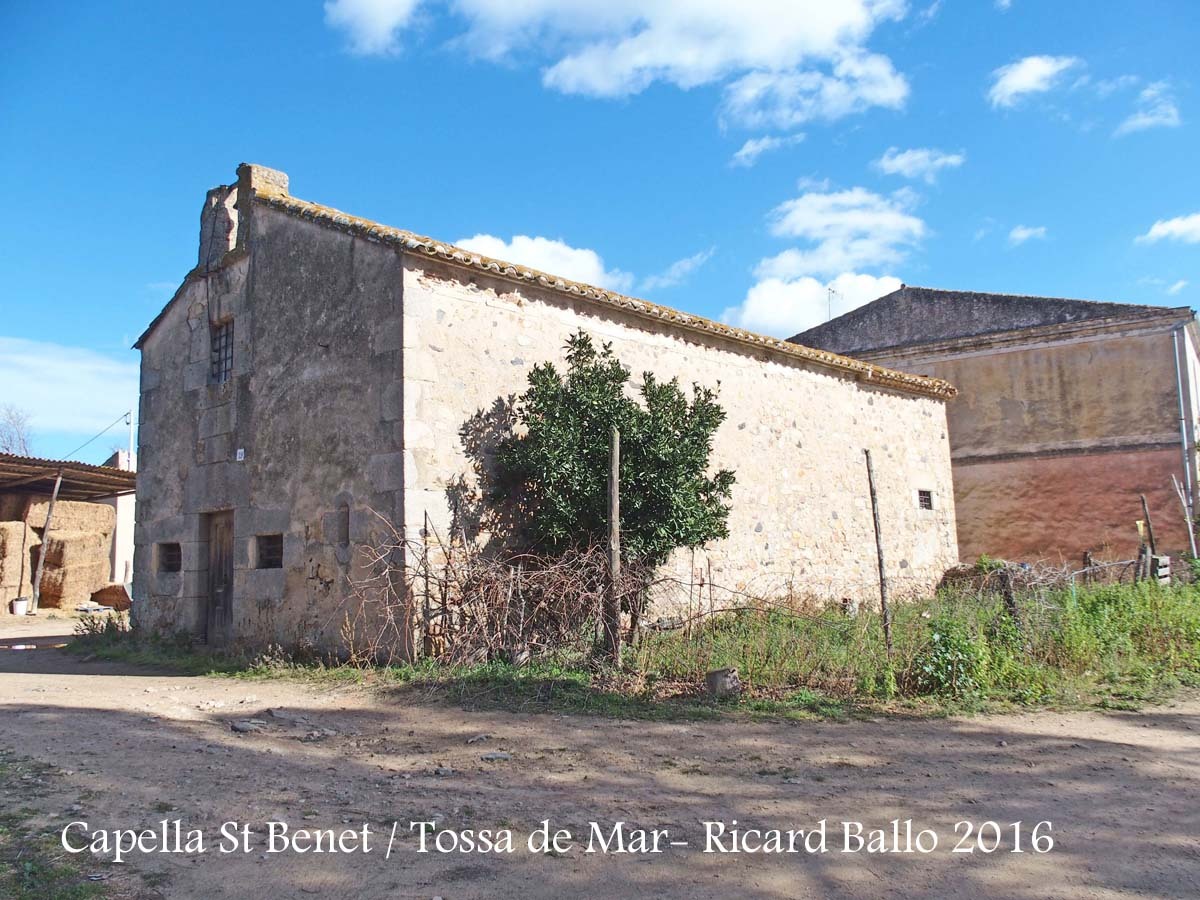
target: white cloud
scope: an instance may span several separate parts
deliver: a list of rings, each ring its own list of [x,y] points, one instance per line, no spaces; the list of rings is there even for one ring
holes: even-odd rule
[[[731,158],[730,165],[740,167],[752,167],[757,161],[758,157],[764,153],[795,145],[803,141],[805,136],[802,132],[793,135],[783,136],[768,136],[748,139],[738,151]]]
[[[1108,79],[1102,79],[1094,83],[1094,90],[1099,98],[1105,99],[1115,93],[1135,86],[1140,80],[1138,76],[1127,74]],[[1085,75],[1080,81],[1080,86],[1086,85],[1087,81]]]
[[[89,349],[12,337],[0,337],[0,405],[11,404],[29,413],[35,440],[40,433],[92,434],[104,428],[138,401],[139,383],[137,355],[131,351],[111,357]]]
[[[960,167],[965,161],[965,153],[947,153],[931,148],[915,148],[902,151],[895,147],[891,147],[872,165],[886,174],[897,174],[910,179],[921,178],[932,185],[941,169]]]
[[[1194,214],[1156,221],[1147,232],[1135,240],[1140,243],[1152,243],[1162,240],[1172,240],[1187,243],[1200,243],[1200,212]]]
[[[682,3],[677,0],[417,0],[333,0],[325,6],[327,24],[346,32],[355,53],[394,54],[404,31],[433,10],[448,12],[462,27],[451,42],[477,57],[492,60],[539,58],[548,63],[542,74],[543,83],[556,91],[615,98],[637,93],[660,81],[685,89],[738,79],[727,98],[727,120],[786,122],[784,129],[811,118],[831,119],[874,105],[899,106],[907,93],[907,85],[886,57],[868,52],[867,43],[878,24],[905,16],[905,0],[743,0],[739,4],[709,0]]]
[[[422,0],[329,0],[324,4],[325,20],[331,26],[348,31],[352,52],[365,55],[386,55],[398,52],[397,32],[410,23]]]
[[[888,58],[877,54],[858,54],[839,59],[832,67],[832,75],[815,70],[752,71],[726,86],[720,114],[722,123],[753,129],[772,128],[786,130],[812,120],[833,120],[876,106],[895,108],[903,106],[908,94],[908,85],[903,76],[896,72]]]
[[[1160,81],[1148,85],[1139,92],[1136,111],[1123,121],[1114,132],[1115,137],[1156,127],[1177,127],[1182,123],[1177,105],[1167,83]]]
[[[602,258],[595,250],[573,247],[560,240],[537,236],[515,235],[510,242],[489,234],[480,234],[454,242],[458,246],[475,253],[522,265],[563,278],[622,292],[630,290],[634,281],[631,274],[615,269],[606,269]]]
[[[1081,60],[1075,57],[1037,55],[1024,58],[993,71],[995,81],[987,94],[992,107],[1014,107],[1024,96],[1048,91],[1056,85],[1064,72],[1080,64]]]
[[[1002,11],[1006,11],[1010,9],[1012,5],[1012,0],[995,0],[995,4],[996,8]]]
[[[934,0],[929,5],[917,13],[918,24],[922,25],[927,24],[937,17],[941,10],[942,4],[942,0]]]
[[[1047,238],[1047,230],[1045,226],[1033,226],[1017,225],[1011,229],[1008,238],[1010,245],[1014,246],[1018,246],[1032,239],[1036,239],[1041,240]]]
[[[1166,288],[1166,293],[1171,296],[1176,296],[1187,286],[1189,282],[1183,279],[1180,279]]]
[[[750,288],[742,304],[725,310],[721,319],[728,324],[780,337],[788,337],[826,321],[830,314],[835,317],[900,288],[901,280],[890,276],[878,277],[870,275],[847,272],[825,282],[809,277],[787,280],[776,278],[765,278]]]
[[[839,191],[809,191],[778,206],[771,214],[771,232],[777,236],[802,238],[812,244],[806,248],[791,248],[760,262],[756,271],[759,278],[793,279],[805,275],[829,276],[862,268],[896,263],[903,259],[908,249],[926,234],[925,222],[908,211],[915,201],[911,192],[903,190],[886,197],[860,187]]]
[[[656,290],[673,287],[682,283],[707,262],[714,252],[716,248],[710,248],[690,256],[676,261],[669,266],[663,272],[646,277],[639,286],[641,291],[651,292]]]

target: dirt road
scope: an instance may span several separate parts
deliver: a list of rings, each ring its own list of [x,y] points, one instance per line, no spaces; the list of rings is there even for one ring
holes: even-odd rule
[[[81,662],[52,647],[69,622],[22,623],[20,636],[0,619],[0,648],[34,642],[39,650],[0,649],[0,747],[60,766],[40,790],[0,800],[32,804],[48,827],[86,820],[90,830],[152,827],[165,818],[205,832],[205,852],[135,854],[117,883],[131,894],[174,898],[433,897],[718,897],[935,896],[1069,897],[1200,896],[1200,702],[1194,697],[1139,713],[1050,713],[951,720],[884,719],[846,723],[653,723],[561,716],[466,711],[357,687],[319,688],[292,682],[179,677],[117,664]],[[811,829],[826,819],[826,853],[705,853],[705,821],[763,829]],[[295,828],[369,830],[371,853],[266,853],[262,844],[270,820]],[[420,852],[407,823],[427,819],[451,829],[512,829],[514,853]],[[939,846],[929,854],[844,852],[844,820],[890,833],[893,818],[936,831]],[[606,834],[618,820],[632,828],[667,829],[661,854],[586,853],[590,822],[600,823]],[[525,841],[544,819],[573,833],[574,846],[561,854],[529,853]],[[990,846],[990,820],[1002,825],[1000,848],[992,853],[953,853],[967,820]],[[253,853],[218,852],[222,822],[251,825]],[[1029,831],[1041,821],[1051,821],[1052,851],[1033,853]],[[384,853],[394,820],[401,824],[390,859]],[[1022,822],[1022,853],[1011,852],[1016,821]]]

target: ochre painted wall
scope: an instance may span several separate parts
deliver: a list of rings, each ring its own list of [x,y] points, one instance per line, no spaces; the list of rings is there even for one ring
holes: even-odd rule
[[[975,560],[981,554],[1010,559],[1079,562],[1087,549],[1102,559],[1130,559],[1136,554],[1138,541],[1135,521],[1143,518],[1139,494],[1145,492],[1160,551],[1182,552],[1188,546],[1185,522],[1179,502],[1171,486],[1170,475],[1180,471],[1180,455],[1175,448],[1140,452],[1114,452],[1014,460],[954,466],[960,554],[965,561]]]
[[[998,351],[941,360],[910,370],[933,374],[952,382],[961,392],[947,407],[954,458],[1117,443],[1124,445],[1178,439],[1178,412],[1170,332],[1152,334],[1129,336],[1115,334],[1098,339],[1065,344],[1037,344],[1020,350]]]
[[[959,396],[949,403],[947,413],[953,460],[960,557],[969,562],[984,553],[1001,558],[1028,561],[1045,559],[1079,561],[1085,549],[1110,558],[1134,556],[1137,546],[1136,520],[1142,518],[1139,493],[1146,493],[1161,550],[1181,551],[1188,547],[1185,520],[1170,478],[1183,476],[1173,339],[1170,324],[1110,326],[1072,337],[1055,336],[1044,329],[1012,345],[940,350],[953,358],[917,349],[893,356],[872,356],[871,360],[907,371],[944,378],[959,388]]]

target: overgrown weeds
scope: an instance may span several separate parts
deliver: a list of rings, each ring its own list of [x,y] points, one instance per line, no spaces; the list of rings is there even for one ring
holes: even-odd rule
[[[887,699],[890,677],[903,697],[933,697],[968,705],[988,701],[1022,703],[1077,703],[1108,699],[1119,693],[1147,697],[1179,683],[1193,683],[1200,675],[1200,591],[1191,586],[1164,587],[1142,583],[1059,588],[1018,599],[1015,617],[1000,595],[945,592],[934,598],[902,605],[894,611],[894,652],[890,662],[884,650],[879,615],[868,610],[850,618],[834,608],[807,613],[755,608],[709,621],[698,633],[670,632],[646,636],[637,649],[636,668],[684,681],[696,681],[712,668],[736,666],[744,682],[761,689],[806,688],[838,697]]]
[[[620,672],[597,664],[578,641],[565,650],[540,652],[524,665],[498,661],[445,663],[431,657],[403,664],[353,666],[311,654],[298,657],[278,648],[254,655],[212,654],[184,639],[142,638],[122,625],[84,628],[72,650],[101,658],[172,667],[186,672],[260,678],[283,677],[335,682],[361,681],[402,692],[409,697],[537,711],[571,711],[630,717],[708,717],[735,708],[750,714],[797,717],[833,717],[910,708],[926,713],[976,710],[1010,704],[1126,708],[1165,697],[1180,685],[1200,685],[1200,587],[1141,583],[1059,587],[1023,593],[1011,607],[998,592],[944,590],[935,597],[899,605],[894,610],[892,658],[886,656],[879,614],[869,609],[850,614],[839,605],[762,604],[709,617],[674,630],[645,631],[627,651]],[[737,668],[745,688],[741,704],[715,704],[703,696],[704,675],[715,668]]]

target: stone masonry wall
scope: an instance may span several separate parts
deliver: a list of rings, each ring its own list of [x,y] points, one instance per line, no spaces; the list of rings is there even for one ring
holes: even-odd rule
[[[344,615],[355,608],[352,586],[358,550],[382,531],[382,515],[417,540],[427,521],[448,536],[456,484],[472,475],[459,433],[478,412],[525,388],[527,373],[538,361],[560,359],[566,337],[580,327],[607,341],[633,370],[720,386],[728,418],[716,438],[716,463],[737,471],[729,538],[697,554],[678,553],[670,566],[681,585],[676,600],[699,575],[725,588],[769,595],[789,590],[827,597],[878,598],[878,580],[863,448],[871,448],[876,463],[889,572],[900,592],[927,591],[956,559],[945,407],[940,400],[856,382],[851,375],[636,317],[538,287],[520,287],[251,200],[256,177],[276,178],[272,191],[286,190],[285,176],[243,166],[235,203],[225,189],[205,203],[205,223],[222,210],[236,209],[217,251],[206,241],[199,264],[143,339],[134,602],[134,619],[155,630],[204,633],[207,598],[209,514],[232,511],[234,539],[231,637],[235,644],[337,647]],[[231,319],[234,324],[233,376],[224,384],[210,383],[210,325]],[[259,568],[256,538],[282,534],[283,568]],[[162,544],[180,544],[182,572],[161,571]],[[935,509],[918,509],[917,490],[933,491]]]
[[[729,415],[715,439],[714,464],[736,471],[728,538],[695,555],[678,551],[669,567],[681,583],[675,599],[688,597],[687,583],[709,577],[717,587],[768,595],[789,590],[826,597],[877,598],[878,578],[863,448],[871,448],[876,465],[888,572],[900,591],[929,590],[956,559],[955,524],[944,404],[937,399],[875,388],[822,368],[737,347],[542,290],[466,273],[435,261],[406,257],[404,317],[404,403],[405,519],[410,533],[418,534],[426,515],[444,535],[452,524],[448,488],[472,472],[458,433],[466,421],[501,398],[523,391],[530,367],[545,360],[561,361],[566,337],[581,327],[601,341],[609,341],[636,378],[646,369],[661,377],[720,386],[720,401]],[[933,490],[935,510],[918,509],[917,490]]]
[[[135,618],[153,629],[199,633],[204,630],[208,577],[207,514],[232,509],[234,525],[233,639],[234,643],[333,646],[342,623],[355,550],[379,524],[372,510],[398,520],[402,477],[397,420],[400,414],[400,265],[395,252],[246,202],[240,204],[239,227],[253,229],[245,253],[226,256],[220,269],[195,272],[142,345],[142,390],[135,571]],[[209,321],[230,317],[234,323],[234,377],[222,385],[209,384]],[[265,534],[283,535],[283,568],[258,568],[256,537]],[[182,551],[183,572],[158,572],[155,546],[178,541]]]

